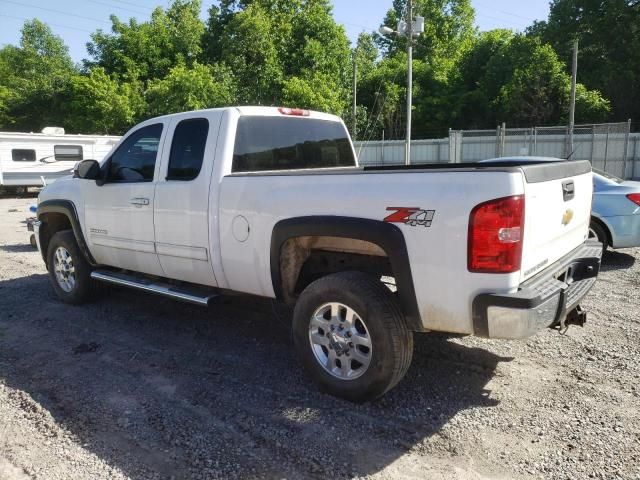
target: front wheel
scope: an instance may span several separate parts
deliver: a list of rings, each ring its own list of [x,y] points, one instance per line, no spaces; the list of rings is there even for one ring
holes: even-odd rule
[[[413,335],[407,328],[404,317],[392,293],[376,278],[357,272],[342,272],[324,277],[310,284],[302,293],[294,309],[293,332],[294,345],[304,367],[311,377],[322,389],[335,396],[358,402],[375,399],[394,387],[404,376],[410,365],[413,352]]]
[[[90,299],[94,290],[95,282],[91,277],[91,267],[79,250],[74,234],[71,230],[66,230],[55,233],[49,243],[47,251],[47,266],[51,283],[57,296],[65,303],[74,304],[80,304]]]

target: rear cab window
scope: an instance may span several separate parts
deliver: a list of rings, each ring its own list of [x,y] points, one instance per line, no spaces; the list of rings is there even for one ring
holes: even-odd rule
[[[345,127],[340,122],[310,118],[267,116],[242,116],[238,120],[234,150],[232,173],[344,167],[354,167],[356,163],[351,144]]]

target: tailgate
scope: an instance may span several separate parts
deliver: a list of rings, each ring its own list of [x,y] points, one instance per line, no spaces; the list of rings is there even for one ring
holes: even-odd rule
[[[521,281],[528,279],[582,244],[587,237],[590,218],[593,189],[591,166],[588,161],[562,161],[523,166],[525,199],[525,214],[523,248],[521,274]]]

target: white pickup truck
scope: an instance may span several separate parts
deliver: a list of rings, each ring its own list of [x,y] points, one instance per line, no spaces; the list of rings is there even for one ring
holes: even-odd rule
[[[520,164],[518,160],[470,164],[425,165],[404,167],[359,167],[346,128],[338,117],[299,109],[256,107],[239,107],[180,113],[147,120],[131,129],[101,163],[89,159],[78,164],[73,175],[47,186],[39,195],[36,238],[56,293],[65,302],[78,304],[99,293],[99,281],[123,285],[203,305],[226,290],[274,298],[294,305],[293,343],[308,374],[328,392],[357,402],[375,398],[392,388],[405,375],[412,358],[413,332],[441,331],[495,338],[524,338],[543,328],[585,323],[585,315],[577,304],[597,279],[602,245],[587,239],[593,186],[590,163],[583,161]]]

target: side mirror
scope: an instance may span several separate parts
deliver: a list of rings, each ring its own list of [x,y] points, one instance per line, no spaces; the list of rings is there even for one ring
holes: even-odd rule
[[[78,163],[74,169],[74,173],[73,174],[74,178],[78,178],[91,180],[95,180],[99,178],[101,172],[99,163],[95,160],[91,159],[87,159],[82,161]]]

